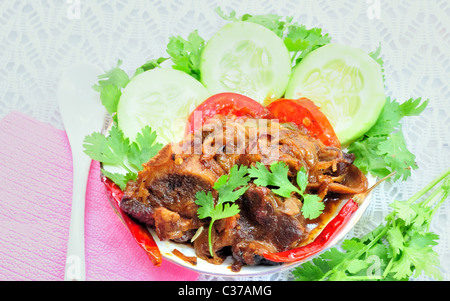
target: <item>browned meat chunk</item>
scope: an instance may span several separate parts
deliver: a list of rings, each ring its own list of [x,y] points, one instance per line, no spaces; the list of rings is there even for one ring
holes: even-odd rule
[[[276,161],[284,161],[289,167],[289,177],[294,177],[302,167],[307,170],[309,182],[306,193],[316,193],[325,201],[341,194],[350,194],[361,193],[367,189],[367,179],[352,163],[353,157],[336,148],[326,146],[319,141],[306,135],[291,125],[282,125],[274,121],[268,121],[269,131],[262,132],[255,122],[243,119],[235,120],[223,125],[224,119],[219,117],[210,121],[200,134],[200,146],[195,144],[196,139],[187,139],[177,144],[168,144],[153,158],[145,164],[136,181],[130,181],[127,185],[120,205],[123,210],[139,221],[153,227],[161,240],[172,240],[178,242],[188,242],[195,236],[193,243],[197,256],[216,264],[222,263],[225,257],[231,255],[235,261],[232,268],[237,270],[243,265],[274,264],[265,260],[262,255],[266,252],[281,252],[292,248],[302,243],[308,237],[310,230],[308,222],[301,213],[302,198],[294,193],[286,199],[273,193],[270,187],[258,187],[250,181],[248,189],[236,202],[240,209],[239,214],[228,218],[217,220],[213,225],[212,236],[213,254],[212,258],[209,250],[208,235],[209,218],[200,220],[197,213],[198,207],[195,196],[198,191],[212,192],[213,198],[217,201],[217,192],[213,188],[214,184],[220,176],[227,174],[234,165],[245,165],[249,167],[259,162],[267,166]],[[227,140],[229,136],[241,138]]]
[[[308,230],[305,227],[305,218],[300,214],[300,209],[302,204],[300,200],[294,196],[285,199],[277,196],[267,187],[257,187],[252,183],[249,188],[243,196],[239,203],[241,210],[241,217],[238,221],[239,230],[238,233],[239,240],[233,247],[232,254],[236,261],[242,264],[252,265],[260,263],[263,259],[262,255],[266,252],[278,252],[287,250],[292,248],[308,234]]]
[[[197,227],[202,224],[197,217],[197,210],[198,206],[195,203],[195,194],[199,191],[213,191],[214,182],[224,173],[215,161],[206,159],[199,155],[185,156],[179,156],[174,153],[171,145],[167,145],[153,158],[144,166],[144,170],[140,172],[137,181],[130,181],[125,190],[120,206],[123,210],[139,221],[151,226],[155,226],[155,218],[158,217],[159,229],[161,230],[165,229],[162,222],[164,220],[172,221],[166,214],[160,215],[165,211],[157,211],[158,208],[165,208],[183,218],[184,222],[171,222],[171,226],[166,228],[173,232],[180,231],[181,234],[176,234],[176,240],[187,240],[193,235],[191,231],[184,233],[187,230],[182,227],[188,220]],[[160,239],[174,239],[171,234],[165,234],[164,231],[159,231]],[[179,226],[179,230],[173,228]]]
[[[200,223],[197,219],[190,219],[181,217],[179,213],[171,211],[163,207],[159,207],[155,209],[154,218],[154,223],[156,232],[158,236],[161,240],[173,240],[179,242],[184,242],[191,238],[195,233],[197,228],[199,227]]]

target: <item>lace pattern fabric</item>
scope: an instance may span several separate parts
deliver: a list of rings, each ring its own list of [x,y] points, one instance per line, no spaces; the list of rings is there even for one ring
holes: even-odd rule
[[[404,120],[403,127],[408,147],[416,156],[419,169],[413,171],[410,179],[406,182],[384,183],[373,192],[372,202],[363,217],[348,235],[360,237],[382,222],[389,209],[388,204],[395,199],[406,199],[437,175],[450,167],[450,92],[449,88],[450,68],[450,3],[446,0],[427,1],[423,0],[399,1],[371,0],[361,1],[345,0],[341,1],[255,0],[248,1],[190,0],[138,0],[134,1],[118,0],[61,0],[18,1],[6,0],[0,3],[0,119],[12,111],[19,111],[58,128],[63,128],[57,105],[56,90],[60,74],[72,64],[82,61],[92,62],[107,70],[116,65],[118,58],[123,60],[122,67],[131,73],[147,60],[163,56],[170,36],[179,35],[186,38],[191,31],[198,29],[200,35],[206,40],[225,23],[213,10],[219,6],[227,13],[234,9],[238,15],[246,13],[255,14],[274,13],[283,16],[293,16],[294,20],[309,27],[320,27],[331,36],[333,42],[353,45],[369,52],[381,45],[381,54],[385,62],[386,91],[387,95],[400,101],[418,97],[430,99],[429,107],[418,117],[409,117]],[[446,201],[434,218],[430,230],[440,235],[439,245],[434,248],[440,254],[441,270],[445,280],[450,280],[450,202]],[[292,280],[292,274],[288,271],[266,276],[233,280]],[[230,280],[226,278],[201,275],[199,280]],[[418,280],[427,280],[425,276],[418,276]]]

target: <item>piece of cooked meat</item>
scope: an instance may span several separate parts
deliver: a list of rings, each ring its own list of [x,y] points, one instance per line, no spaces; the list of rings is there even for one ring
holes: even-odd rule
[[[153,216],[154,220],[154,224],[155,230],[158,236],[162,240],[173,240],[179,242],[184,242],[191,238],[195,233],[197,228],[199,228],[200,223],[197,219],[189,218],[184,218],[178,213],[170,210],[164,207],[156,208]]]
[[[245,165],[249,167],[259,162],[267,166],[276,161],[284,161],[289,167],[289,175],[293,179],[302,166],[308,173],[307,193],[316,193],[323,199],[328,195],[350,194],[361,193],[367,189],[367,181],[363,173],[352,164],[354,158],[338,148],[326,146],[320,141],[310,137],[291,124],[284,125],[272,120],[264,120],[265,127],[260,126],[261,120],[248,120],[244,118],[228,119],[219,116],[210,120],[201,132],[193,134],[180,143],[166,145],[155,157],[145,164],[136,181],[128,181],[120,206],[126,212],[139,221],[153,227],[161,240],[172,240],[178,242],[187,242],[196,234],[193,243],[197,256],[216,264],[222,263],[225,257],[231,255],[235,261],[232,268],[237,271],[242,265],[273,264],[264,259],[262,254],[266,252],[281,252],[297,246],[308,237],[309,231],[306,220],[301,213],[302,202],[301,197],[293,193],[289,199],[276,195],[267,187],[259,187],[250,181],[248,189],[236,202],[240,209],[240,213],[232,217],[218,220],[214,223],[212,233],[213,257],[209,253],[208,232],[209,218],[199,220],[195,194],[199,191],[212,192],[213,198],[217,201],[217,193],[213,188],[214,184],[220,176],[227,174],[234,165]]]
[[[240,239],[233,247],[232,254],[237,263],[249,265],[257,264],[265,261],[262,255],[267,252],[281,252],[293,248],[298,242],[303,240],[307,236],[309,232],[306,228],[306,220],[300,212],[302,202],[296,197],[285,198],[275,195],[268,187],[258,187],[252,183],[246,192],[239,201],[242,218],[238,219],[239,231],[238,236]]]
[[[162,149],[157,155],[144,165],[144,169],[140,172],[136,181],[129,181],[120,204],[120,208],[139,221],[151,226],[155,226],[155,221],[157,217],[160,239],[174,239],[179,241],[182,236],[184,240],[190,239],[193,234],[189,231],[190,236],[183,232],[190,230],[182,228],[188,219],[197,228],[203,223],[198,219],[197,212],[198,207],[195,203],[195,194],[199,191],[213,191],[214,182],[223,174],[223,169],[213,160],[208,160],[200,155],[178,156],[173,151],[173,146],[169,144]],[[179,218],[183,218],[184,222],[173,222],[169,228],[171,233],[182,232],[174,236],[168,234],[163,231],[162,220],[172,220],[173,218],[167,218],[167,211],[165,217],[161,217],[161,211],[157,211],[158,208],[164,208],[178,215]],[[173,229],[178,226],[179,230]]]

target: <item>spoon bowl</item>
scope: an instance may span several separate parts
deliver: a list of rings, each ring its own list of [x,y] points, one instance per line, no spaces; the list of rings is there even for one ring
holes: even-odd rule
[[[83,151],[82,145],[85,136],[95,131],[100,131],[106,114],[106,110],[101,103],[97,93],[92,89],[92,85],[97,82],[97,76],[102,73],[101,69],[89,63],[79,63],[66,70],[62,75],[59,82],[57,94],[60,112],[64,127],[71,147],[73,166],[73,182],[72,203],[69,233],[65,271],[65,280],[85,280],[85,260],[84,227],[85,199],[87,180],[90,168],[91,160]]]

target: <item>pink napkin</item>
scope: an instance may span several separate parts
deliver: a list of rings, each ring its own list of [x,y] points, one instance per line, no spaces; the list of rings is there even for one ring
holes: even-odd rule
[[[0,280],[63,280],[71,205],[72,187],[72,168],[70,147],[65,132],[34,120],[22,114],[13,112],[0,121]],[[85,217],[86,280],[197,280],[198,274],[163,259],[161,267],[155,267],[145,253],[135,242],[128,231],[115,214],[106,197],[105,189],[100,181],[99,163],[93,161],[87,187]]]

